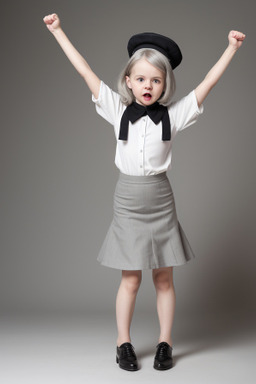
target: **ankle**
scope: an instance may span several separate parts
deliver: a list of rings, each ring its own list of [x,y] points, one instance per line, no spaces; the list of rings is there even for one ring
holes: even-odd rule
[[[117,341],[117,345],[119,348],[122,344],[127,343],[131,343],[131,339],[129,338],[118,338]]]
[[[173,344],[173,342],[171,338],[159,338],[158,344],[159,343],[164,342],[168,343],[171,348]]]

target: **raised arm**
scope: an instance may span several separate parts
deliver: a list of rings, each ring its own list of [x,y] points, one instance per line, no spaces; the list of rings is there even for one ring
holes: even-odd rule
[[[197,100],[199,108],[211,90],[217,83],[230,63],[232,59],[237,51],[241,46],[244,39],[245,39],[245,35],[243,33],[236,31],[230,31],[228,36],[229,44],[223,54],[218,61],[212,68],[208,73],[205,78],[198,86],[195,90]]]
[[[59,17],[55,13],[44,17],[43,21],[44,21],[46,25],[49,30],[54,36],[61,47],[70,61],[74,66],[78,72],[84,79],[95,98],[97,99],[99,95],[100,85],[100,80],[92,70],[86,61],[76,49],[72,44],[61,28],[60,21]]]

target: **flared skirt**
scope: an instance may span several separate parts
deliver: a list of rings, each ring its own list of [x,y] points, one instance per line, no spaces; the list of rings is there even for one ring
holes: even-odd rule
[[[131,176],[120,173],[115,189],[113,209],[114,207],[113,219],[99,253],[98,260],[102,265],[123,270],[134,270],[155,269],[165,267],[182,265],[195,257],[186,236],[178,220],[177,216],[173,192],[166,172],[155,175],[145,176]]]

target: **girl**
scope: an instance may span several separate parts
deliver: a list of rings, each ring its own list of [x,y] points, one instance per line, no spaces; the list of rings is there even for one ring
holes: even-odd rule
[[[178,102],[170,103],[175,87],[173,69],[182,61],[182,55],[177,44],[169,38],[153,33],[142,33],[131,37],[128,44],[128,51],[130,58],[126,67],[121,74],[118,85],[119,93],[114,92],[96,76],[88,64],[71,43],[61,28],[59,17],[54,13],[43,18],[46,26],[54,36],[73,65],[84,79],[92,93],[92,98],[96,105],[97,112],[114,126],[117,142],[115,162],[120,171],[119,179],[116,186],[114,198],[114,217],[98,257],[100,264],[122,270],[122,277],[116,300],[116,313],[118,333],[116,355],[116,360],[120,368],[132,371],[138,370],[138,362],[130,337],[130,328],[137,294],[141,281],[143,269],[151,269],[157,296],[157,308],[160,326],[160,334],[154,361],[154,368],[160,370],[170,369],[172,365],[172,341],[171,334],[175,305],[175,294],[173,282],[173,267],[187,262],[194,256],[187,239],[177,218],[173,194],[166,172],[171,167],[172,143],[176,133],[194,123],[203,111],[203,101],[222,75],[245,38],[244,34],[233,30],[228,34],[229,46],[198,87]]]

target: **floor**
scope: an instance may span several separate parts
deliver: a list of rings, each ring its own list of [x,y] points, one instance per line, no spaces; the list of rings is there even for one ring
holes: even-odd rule
[[[184,316],[182,321],[176,317],[175,324],[174,367],[170,370],[161,372],[154,370],[152,366],[156,343],[156,334],[158,330],[157,318],[149,313],[139,313],[135,314],[132,327],[133,341],[140,364],[140,370],[136,372],[128,372],[120,369],[115,361],[115,340],[116,334],[114,314],[99,313],[87,315],[83,314],[63,315],[46,314],[42,315],[1,315],[0,320],[0,382],[4,384],[82,384],[90,382],[94,383],[130,383],[132,377],[135,383],[154,383],[159,379],[161,383],[190,384],[201,384],[243,383],[250,384],[255,382],[256,333],[254,323],[251,318],[243,316],[222,315],[216,316],[201,316],[200,321],[194,317]]]

